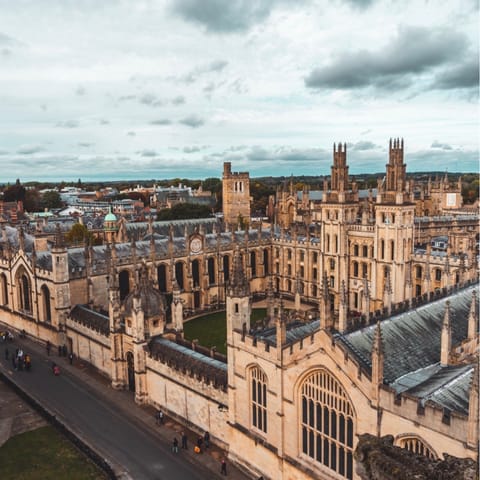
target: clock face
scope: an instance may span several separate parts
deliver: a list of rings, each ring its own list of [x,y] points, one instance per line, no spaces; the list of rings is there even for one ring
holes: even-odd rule
[[[193,238],[190,243],[190,249],[191,253],[197,254],[198,253],[202,250],[202,242],[200,238]]]

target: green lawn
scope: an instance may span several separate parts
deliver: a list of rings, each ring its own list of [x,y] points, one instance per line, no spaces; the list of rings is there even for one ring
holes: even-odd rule
[[[218,351],[226,355],[226,316],[225,312],[218,312],[202,316],[189,321],[184,324],[184,335],[187,340],[191,340],[198,339],[201,346],[209,347],[216,346]],[[266,308],[252,309],[251,321],[252,325],[258,320],[264,318],[266,314]]]
[[[0,480],[57,480],[61,479],[76,480],[106,480],[108,477],[66,439],[51,426],[46,426],[35,430],[17,435],[9,439],[0,449]]]

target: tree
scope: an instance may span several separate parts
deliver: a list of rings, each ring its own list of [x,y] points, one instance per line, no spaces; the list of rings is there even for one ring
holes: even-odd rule
[[[180,203],[175,205],[170,209],[164,209],[160,210],[157,214],[157,220],[161,221],[176,220],[184,219],[201,218],[207,218],[211,216],[211,210],[208,206],[188,203]]]
[[[57,191],[51,190],[44,193],[41,202],[41,206],[44,208],[48,209],[61,208],[63,205],[60,195]]]
[[[93,233],[88,230],[86,226],[80,223],[75,223],[72,227],[69,232],[65,233],[65,241],[70,245],[79,245],[87,243],[95,243],[94,240]]]
[[[36,212],[41,210],[40,194],[38,190],[36,188],[34,189],[30,189],[26,191],[26,194],[24,204],[24,209],[28,212]]]
[[[9,187],[4,191],[3,200],[6,202],[20,201],[25,202],[26,191],[25,187],[21,184],[19,179],[17,179],[16,184]]]

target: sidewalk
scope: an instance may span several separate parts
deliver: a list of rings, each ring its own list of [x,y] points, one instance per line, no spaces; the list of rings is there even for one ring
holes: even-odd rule
[[[144,430],[148,430],[167,446],[171,446],[174,436],[179,440],[179,455],[192,464],[200,464],[211,472],[210,478],[229,478],[235,480],[246,480],[250,478],[229,462],[226,452],[211,444],[209,449],[202,448],[203,453],[195,454],[193,450],[199,435],[195,432],[189,430],[166,415],[163,425],[156,425],[155,410],[152,406],[140,406],[135,404],[133,392],[126,391],[119,391],[112,389],[108,380],[87,363],[77,359],[70,366],[68,358],[58,356],[56,350],[52,349],[51,355],[47,356],[45,348],[31,339],[21,339],[16,337],[14,341],[4,344],[0,342],[0,354],[3,354],[3,348],[7,345],[10,351],[20,345],[24,351],[32,354],[33,362],[44,361],[53,361],[59,365],[62,371],[78,379],[92,389],[110,405],[121,411],[123,415],[133,421]],[[186,433],[188,440],[188,450],[181,449],[181,431]],[[221,458],[227,459],[227,477],[220,474]],[[125,475],[122,479],[126,479]]]

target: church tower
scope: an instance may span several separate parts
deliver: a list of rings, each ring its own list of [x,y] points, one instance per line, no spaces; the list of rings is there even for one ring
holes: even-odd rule
[[[411,189],[406,177],[406,165],[404,161],[404,145],[403,140],[395,139],[389,143],[389,161],[386,167],[386,175],[383,181],[379,181],[375,213],[374,262],[372,267],[372,285],[371,292],[375,309],[386,307],[385,300],[385,293],[387,289],[391,294],[388,300],[392,305],[404,300],[408,295],[411,256],[413,252],[414,222],[415,205]]]
[[[249,176],[248,172],[231,172],[231,162],[225,162],[222,180],[222,187],[223,203],[222,207],[225,225],[230,225],[237,226],[240,219],[247,223],[250,221],[250,199]]]
[[[343,330],[347,327],[346,322],[346,313],[348,309],[349,287],[349,268],[348,261],[349,255],[347,237],[348,226],[357,219],[358,211],[358,191],[355,183],[350,184],[347,161],[347,147],[346,143],[333,144],[333,164],[331,168],[331,174],[330,185],[325,181],[322,202],[322,215],[320,269],[323,276],[321,307],[323,314],[322,324],[326,326],[330,325]],[[334,311],[342,314],[341,323],[339,318],[334,318]]]
[[[53,295],[55,299],[55,315],[52,319],[53,323],[58,327],[58,345],[67,345],[67,340],[65,330],[65,323],[71,307],[70,302],[70,290],[69,275],[68,252],[64,242],[63,235],[58,224],[57,224],[54,243],[51,250],[53,280],[54,284],[53,288],[54,290]]]

